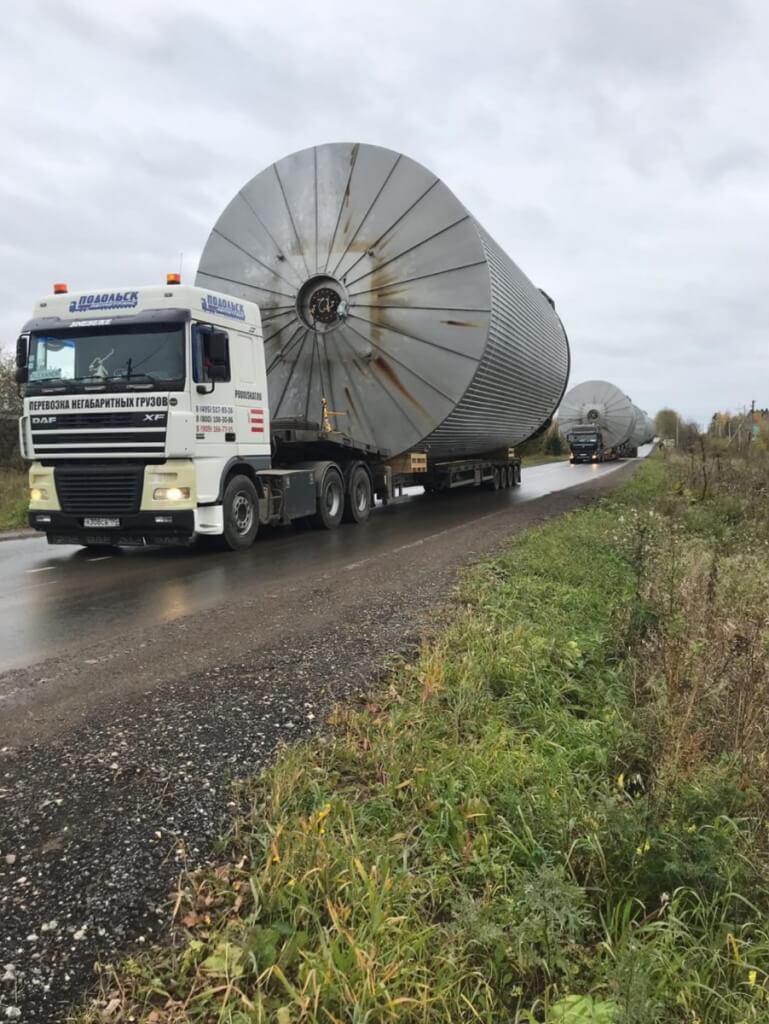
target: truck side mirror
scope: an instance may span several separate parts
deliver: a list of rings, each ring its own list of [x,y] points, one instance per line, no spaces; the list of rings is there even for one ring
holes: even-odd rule
[[[16,371],[15,376],[16,382],[20,384],[28,381],[28,349],[29,337],[26,335],[22,335],[17,339],[16,354]]]
[[[220,382],[227,381],[229,378],[228,366],[223,362],[214,362],[207,368],[208,379],[212,382]]]
[[[215,364],[226,364],[228,360],[228,336],[226,332],[214,329],[207,340],[206,348],[211,361]]]

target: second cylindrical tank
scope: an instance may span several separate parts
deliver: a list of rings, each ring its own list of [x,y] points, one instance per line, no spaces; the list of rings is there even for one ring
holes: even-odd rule
[[[568,338],[552,303],[519,269],[436,175],[404,155],[369,144],[320,145],[288,156],[264,170],[243,187],[218,219],[202,254],[196,284],[258,302],[261,307],[272,423],[318,427],[325,406],[334,428],[357,444],[389,456],[419,447],[435,458],[478,454],[522,442],[547,422],[560,402],[569,378]]]
[[[561,404],[558,415],[560,429],[564,435],[578,427],[594,427],[601,430],[604,447],[615,448],[630,442],[636,430],[637,416],[641,415],[628,397],[618,388],[609,382],[601,380],[592,380],[578,384],[567,392]]]

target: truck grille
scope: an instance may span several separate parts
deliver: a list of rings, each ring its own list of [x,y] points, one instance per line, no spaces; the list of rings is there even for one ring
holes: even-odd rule
[[[134,451],[143,454],[163,454],[165,449],[167,412],[140,411],[142,412],[72,413],[33,414],[30,418],[34,456],[69,456],[76,454],[105,455],[128,454]]]
[[[139,508],[143,478],[143,468],[126,466],[81,468],[60,466],[55,468],[55,482],[62,510],[66,513],[77,515],[128,515],[138,512]]]

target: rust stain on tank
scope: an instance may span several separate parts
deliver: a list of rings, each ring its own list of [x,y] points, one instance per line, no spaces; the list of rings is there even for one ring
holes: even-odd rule
[[[357,158],[360,146],[360,144],[355,144],[352,148],[350,158],[350,166],[351,170],[343,196],[343,206],[349,206],[350,198],[352,175]]]
[[[382,373],[382,374],[396,389],[401,394],[419,410],[426,417],[430,417],[427,411],[421,404],[411,393],[400,379],[392,366],[380,353],[372,357],[371,364]]]
[[[355,418],[359,419],[358,412],[350,391],[348,387],[344,386],[344,392],[346,397],[349,404],[350,409],[352,413]]]
[[[441,321],[441,322],[448,325],[466,328],[477,328],[480,326],[476,323],[451,319]]]

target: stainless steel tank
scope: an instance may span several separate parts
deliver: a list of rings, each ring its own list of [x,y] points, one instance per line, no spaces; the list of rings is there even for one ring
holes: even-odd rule
[[[324,400],[334,427],[360,444],[389,456],[417,447],[436,457],[478,454],[522,442],[549,420],[563,395],[570,371],[567,336],[551,301],[516,266],[437,176],[402,154],[372,145],[342,143],[317,146],[288,156],[264,170],[242,188],[220,216],[202,252],[196,283],[259,303],[262,312],[272,424],[320,425]]]
[[[606,448],[614,448],[631,441],[636,431],[637,417],[642,415],[624,393],[610,382],[594,380],[581,383],[570,389],[563,399],[558,415],[560,430],[565,436],[576,427],[592,426],[600,429]]]
[[[636,448],[645,443],[647,431],[647,418],[645,413],[638,407],[634,405],[635,419],[633,430],[629,439],[629,443]]]
[[[656,431],[656,427],[652,418],[644,411],[642,411],[644,419],[644,436],[641,443],[644,444],[651,443],[654,439]]]

